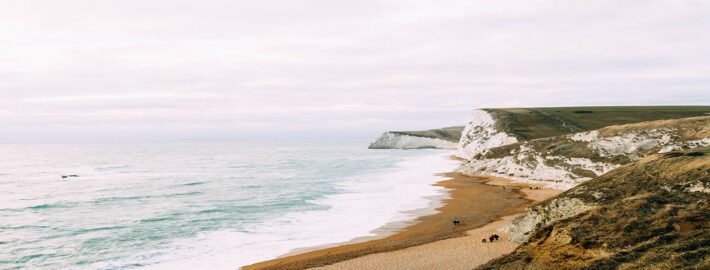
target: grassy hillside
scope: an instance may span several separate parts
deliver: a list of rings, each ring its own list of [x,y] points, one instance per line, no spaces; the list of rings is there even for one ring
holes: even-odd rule
[[[705,116],[710,114],[710,106],[645,106],[633,107],[626,106],[622,107],[565,107],[529,108],[485,109],[497,118],[501,129],[521,140],[528,140],[537,138],[550,137],[569,133],[599,129],[606,126],[635,123],[654,120],[683,118],[697,116]]]
[[[393,131],[390,133],[409,135],[419,137],[436,138],[448,141],[454,142],[458,142],[461,136],[464,126],[455,126],[453,127],[449,127],[424,131]]]
[[[706,148],[655,155],[621,167],[593,180],[589,181],[537,205],[538,209],[555,209],[548,207],[562,200],[579,201],[589,209],[575,216],[537,226],[528,241],[512,253],[492,261],[477,269],[710,269],[710,150]]]
[[[698,140],[710,137],[710,116],[651,121],[631,124],[607,126],[598,130],[599,134],[595,140],[609,139],[616,136],[635,135],[634,137],[646,139],[654,139],[649,133],[654,130],[666,130],[666,133],[658,132],[673,138],[667,141],[683,147],[682,141]],[[509,155],[523,146],[528,147],[541,155],[544,159],[548,156],[562,156],[568,158],[585,158],[595,162],[608,162],[618,164],[629,163],[628,155],[617,155],[604,157],[600,155],[599,151],[589,147],[590,142],[576,141],[566,136],[557,136],[555,137],[543,138],[512,144],[490,149],[487,153],[481,154],[479,158],[501,158]],[[638,148],[633,151],[634,156],[644,156],[658,152],[665,144],[657,143],[650,148]],[[553,161],[547,159],[545,160],[554,163]],[[627,147],[621,145],[617,147]]]

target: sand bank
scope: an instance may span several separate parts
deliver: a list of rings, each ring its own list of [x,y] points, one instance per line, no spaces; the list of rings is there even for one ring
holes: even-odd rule
[[[428,270],[438,260],[435,256],[421,257],[422,252],[436,250],[441,254],[449,254],[446,261],[458,256],[470,256],[474,250],[481,250],[481,254],[476,256],[482,263],[490,259],[511,251],[515,248],[514,244],[503,240],[487,245],[491,250],[480,248],[481,237],[505,224],[501,219],[506,220],[519,213],[528,205],[537,200],[548,197],[558,192],[549,189],[531,190],[527,185],[500,178],[476,176],[466,176],[454,173],[446,174],[450,179],[435,184],[449,189],[450,198],[443,200],[443,206],[437,208],[438,213],[417,218],[413,224],[386,237],[363,242],[347,243],[334,247],[305,252],[243,267],[243,269],[304,269],[316,267],[330,266],[324,269],[361,269],[366,268],[365,263],[376,269],[399,269],[397,265],[402,264],[405,269],[413,269],[413,265],[424,264],[429,265]],[[472,244],[477,244],[467,248],[469,253],[449,250],[452,246]],[[388,256],[398,256],[404,260],[409,260],[407,267],[396,259],[389,259]],[[451,220],[461,220],[461,225],[453,225]],[[476,262],[460,261],[461,265]],[[363,212],[363,218],[367,218],[367,214]],[[420,261],[412,259],[419,256]]]

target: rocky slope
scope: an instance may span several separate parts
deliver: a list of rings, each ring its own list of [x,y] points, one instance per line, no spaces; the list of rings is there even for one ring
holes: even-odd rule
[[[392,131],[384,133],[369,146],[370,149],[423,149],[427,148],[446,149],[457,149],[463,128],[463,126],[457,126],[455,127],[451,127],[422,131]]]
[[[693,150],[675,151],[652,155],[622,166],[599,177],[581,184],[556,197],[532,206],[526,214],[516,219],[505,229],[512,233],[512,240],[523,243],[516,251],[483,265],[478,269],[710,269],[710,196],[710,149],[698,148]],[[613,130],[607,129],[598,133],[612,135]],[[580,138],[592,138],[592,136],[580,136]]]
[[[459,167],[458,171],[465,174],[501,176],[521,181],[542,181],[558,188],[566,189],[605,173],[626,163],[637,160],[650,154],[700,147],[710,146],[710,116],[678,119],[652,121],[633,124],[611,126],[591,131],[575,133],[514,143],[478,151],[469,161]]]

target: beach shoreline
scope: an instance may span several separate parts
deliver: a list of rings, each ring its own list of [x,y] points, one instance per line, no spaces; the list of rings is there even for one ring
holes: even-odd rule
[[[328,266],[332,269],[340,264],[386,253],[399,252],[418,247],[434,244],[443,240],[469,237],[474,230],[488,227],[502,220],[507,220],[524,211],[525,207],[535,202],[561,192],[553,189],[531,189],[538,186],[497,177],[466,175],[455,173],[444,173],[447,179],[433,184],[446,188],[448,193],[448,198],[432,198],[432,202],[442,202],[437,205],[435,214],[421,216],[411,221],[395,225],[389,224],[378,229],[381,233],[376,236],[357,238],[344,243],[305,249],[299,249],[275,259],[245,266],[241,269],[304,269]],[[452,220],[459,220],[462,224],[454,225]]]

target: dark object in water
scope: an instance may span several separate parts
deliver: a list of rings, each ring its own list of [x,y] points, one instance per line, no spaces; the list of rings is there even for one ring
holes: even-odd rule
[[[78,175],[72,174],[70,175],[62,175],[61,178],[64,179],[68,178],[69,177],[79,177]]]
[[[593,111],[585,110],[576,110],[578,111],[573,111],[573,113],[579,114],[583,114],[594,113]]]
[[[458,220],[454,220],[451,222],[455,225],[459,225],[460,223],[460,221]]]

